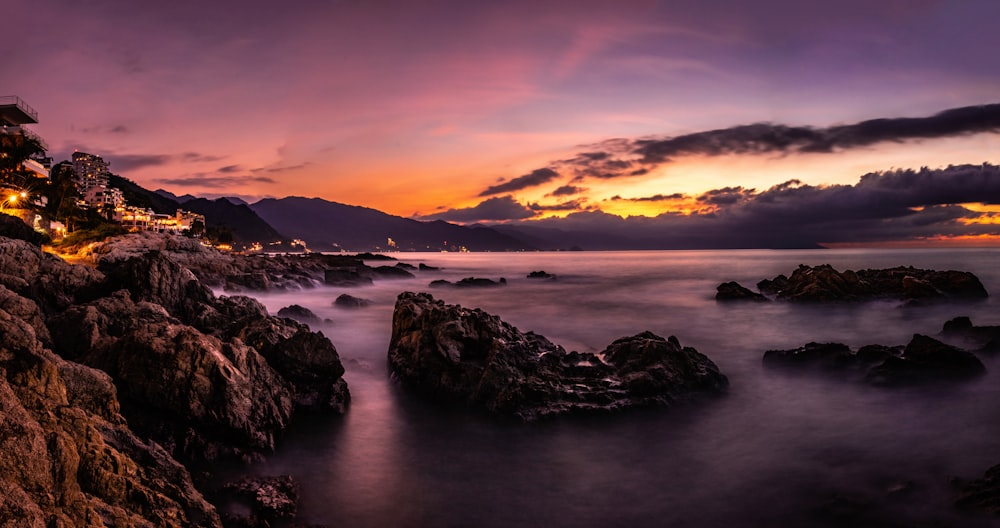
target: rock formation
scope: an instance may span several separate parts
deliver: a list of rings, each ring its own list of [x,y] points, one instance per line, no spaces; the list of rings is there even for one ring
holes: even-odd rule
[[[760,293],[754,292],[744,287],[735,281],[731,281],[719,285],[717,288],[716,300],[721,301],[742,301],[767,302],[769,299]]]
[[[439,288],[449,287],[456,288],[490,288],[504,286],[508,283],[505,278],[501,278],[497,281],[486,278],[466,277],[454,283],[450,281],[442,279],[435,280],[428,284],[430,287]]]
[[[907,346],[895,346],[867,345],[853,352],[847,345],[836,343],[809,343],[800,348],[787,350],[768,350],[763,357],[764,364],[769,366],[796,367],[812,366],[828,371],[855,375],[870,384],[884,386],[910,385],[923,383],[959,381],[973,379],[986,373],[986,369],[982,362],[971,353],[924,335],[915,334]]]
[[[617,340],[599,354],[570,352],[531,332],[523,333],[493,315],[444,303],[425,293],[405,292],[399,295],[395,308],[388,360],[392,376],[406,387],[433,398],[483,409],[493,414],[514,416],[527,420],[573,412],[607,411],[639,406],[666,405],[703,393],[718,393],[728,387],[728,380],[709,359],[692,348],[681,346],[675,337],[665,339],[648,332]]]
[[[363,308],[371,305],[371,301],[367,299],[355,297],[348,294],[342,294],[337,297],[333,304],[335,306],[340,308],[351,309]]]
[[[780,300],[795,302],[857,302],[881,299],[894,299],[913,304],[944,300],[973,300],[986,298],[988,294],[978,278],[972,273],[952,270],[944,271],[926,270],[909,267],[900,267],[877,270],[870,269],[839,272],[830,265],[810,266],[800,265],[789,278],[784,275],[758,282],[757,286],[761,294]],[[751,291],[735,282],[719,285],[719,294],[727,300],[760,300],[756,296],[744,294]]]
[[[221,526],[218,514],[196,488],[190,472],[179,462],[196,463],[226,458],[254,459],[271,450],[297,410],[345,411],[349,397],[338,353],[326,337],[293,320],[270,316],[259,302],[245,297],[216,297],[191,270],[173,258],[186,253],[168,245],[149,252],[115,245],[100,261],[99,268],[69,264],[26,241],[0,238],[0,521],[16,520],[18,526]],[[204,481],[208,466],[199,466],[199,483]],[[197,262],[198,250],[191,249],[185,257]]]

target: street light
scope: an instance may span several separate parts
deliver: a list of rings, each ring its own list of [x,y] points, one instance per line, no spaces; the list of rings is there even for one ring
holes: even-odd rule
[[[16,204],[21,195],[15,193],[11,193],[13,194],[8,195],[6,199],[0,202],[0,212],[3,212],[4,206],[8,207],[12,206],[16,207]]]

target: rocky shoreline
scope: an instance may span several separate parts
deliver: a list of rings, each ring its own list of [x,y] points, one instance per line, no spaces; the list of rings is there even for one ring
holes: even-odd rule
[[[0,334],[4,335],[0,357],[0,407],[4,424],[0,431],[0,497],[0,519],[19,519],[26,526],[222,526],[222,517],[200,490],[211,491],[214,464],[229,461],[254,461],[271,452],[295,415],[303,412],[343,414],[351,400],[336,347],[324,336],[290,319],[269,315],[263,305],[248,296],[216,296],[184,262],[210,277],[207,270],[222,274],[231,260],[221,253],[199,261],[202,251],[186,249],[181,238],[143,236],[120,247],[107,242],[95,266],[68,264],[27,241],[0,237]],[[152,250],[141,251],[142,244],[153,240]]]
[[[289,424],[304,413],[334,418],[348,411],[350,398],[339,353],[327,337],[308,328],[311,312],[295,305],[272,317],[258,300],[238,295],[215,295],[211,288],[229,292],[301,289],[325,284],[356,285],[425,271],[406,264],[368,266],[374,256],[311,255],[241,256],[215,252],[190,239],[144,234],[115,238],[79,251],[76,266],[42,251],[29,234],[2,230],[0,246],[0,519],[18,519],[18,526],[266,526],[293,522],[300,486],[288,476],[247,478],[221,483],[215,467],[258,461],[274,451]],[[583,413],[605,413],[633,407],[669,406],[727,392],[729,380],[709,358],[671,336],[664,338],[648,332],[620,338],[598,353],[569,352],[532,332],[522,332],[487,312],[446,304],[426,293],[404,292],[397,297],[387,358],[392,377],[407,390],[456,407],[526,421]],[[917,336],[906,346],[871,345],[857,350],[835,343],[810,343],[800,348],[765,352],[764,364],[797,370],[806,367],[882,386],[967,382],[986,370],[977,357],[1000,351],[1000,326],[976,326],[967,317],[949,320],[937,337]],[[723,297],[818,302],[891,298],[909,301],[982,298],[986,291],[973,275],[898,267],[880,275],[804,266],[787,278],[767,281],[757,294],[730,282]],[[956,482],[956,505],[999,512],[999,469],[991,467],[981,479]],[[334,304],[345,309],[365,308],[368,300],[345,295]],[[445,286],[497,286],[471,279]],[[554,280],[554,275],[535,271],[528,278]]]

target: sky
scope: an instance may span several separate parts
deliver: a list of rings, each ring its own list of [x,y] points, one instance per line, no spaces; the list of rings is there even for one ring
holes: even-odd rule
[[[56,162],[79,150],[104,156],[113,171],[151,189],[163,188],[179,195],[260,197],[313,196],[409,217],[467,222],[491,221],[552,222],[554,217],[716,215],[729,205],[766,198],[771,189],[858,187],[865,174],[1000,161],[1000,100],[1000,3],[993,0],[868,0],[531,1],[245,1],[4,0],[4,16],[23,30],[0,50],[0,95],[19,95],[40,113],[34,130],[45,139]],[[989,225],[996,207],[971,206]],[[978,204],[975,188],[955,201]],[[907,205],[915,213],[944,203]]]

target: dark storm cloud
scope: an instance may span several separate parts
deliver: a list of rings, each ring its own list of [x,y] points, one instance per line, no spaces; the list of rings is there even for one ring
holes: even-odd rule
[[[459,222],[493,221],[520,220],[536,216],[537,212],[518,202],[511,196],[488,198],[475,206],[467,208],[452,209],[418,218],[420,220],[441,220]]]
[[[648,138],[631,140],[615,139],[596,144],[572,158],[555,161],[553,165],[571,172],[577,182],[590,178],[607,179],[642,176],[655,167],[689,156],[714,156],[733,155],[830,153],[869,146],[881,143],[943,138],[982,133],[1000,133],[1000,103],[950,109],[927,117],[883,118],[867,120],[851,124],[826,127],[796,126],[767,123],[759,123],[705,131],[666,138]]]
[[[756,189],[746,189],[740,186],[738,187],[728,187],[708,191],[697,197],[697,201],[711,205],[731,205],[752,197]]]
[[[810,186],[793,179],[760,192],[751,189],[725,188],[707,192],[698,199],[712,205],[713,209],[687,215],[670,213],[654,217],[633,217],[626,219],[603,213],[574,213],[563,219],[547,219],[518,223],[518,227],[544,227],[572,233],[579,239],[568,238],[561,243],[574,243],[590,249],[610,249],[626,247],[663,248],[813,247],[822,243],[857,243],[908,240],[945,236],[1000,234],[1000,225],[969,223],[977,219],[994,218],[996,214],[976,212],[961,205],[971,203],[1000,203],[1000,167],[984,164],[953,166],[941,169],[900,170],[866,174],[854,185]]]
[[[557,172],[550,168],[541,168],[535,170],[528,174],[517,177],[509,181],[492,186],[481,192],[478,196],[482,197],[520,190],[531,187],[537,186],[551,181],[560,176]]]
[[[660,140],[641,140],[636,142],[634,151],[647,164],[663,163],[684,155],[708,155],[777,153],[827,153],[887,142],[898,142],[907,140],[941,138],[969,134],[1000,131],[1000,103],[951,109],[928,117],[872,119],[853,124],[823,128],[786,126],[762,123],[708,131]]]
[[[559,187],[550,193],[545,196],[551,197],[566,196],[570,196],[580,194],[588,189],[571,185],[565,185],[560,187]]]
[[[241,176],[213,176],[195,175],[189,177],[160,179],[158,181],[168,185],[185,186],[191,186],[207,188],[226,188],[232,186],[237,186],[244,185],[248,183],[256,183],[273,184],[278,183],[270,177],[256,176],[251,177]]]

